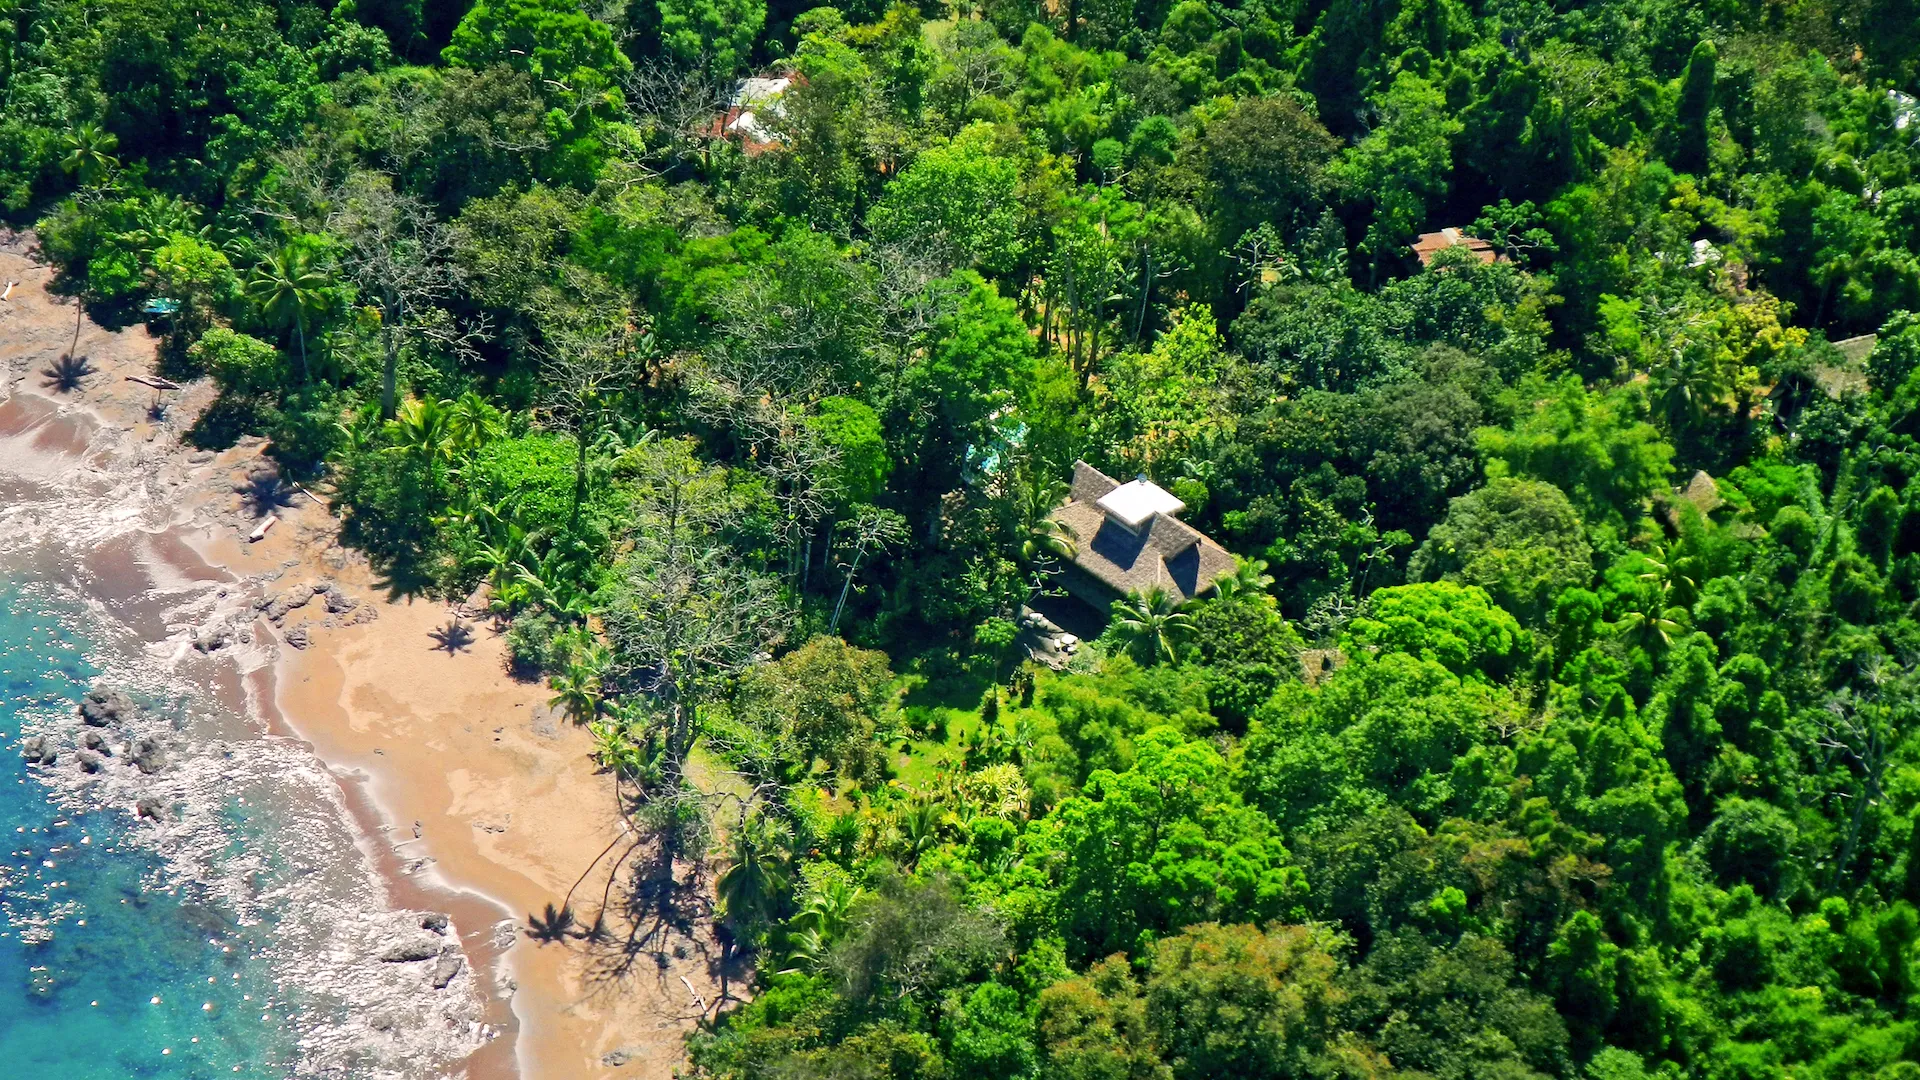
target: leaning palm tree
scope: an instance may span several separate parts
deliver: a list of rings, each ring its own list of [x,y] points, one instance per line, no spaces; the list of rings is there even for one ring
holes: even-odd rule
[[[1113,604],[1114,625],[1135,655],[1149,664],[1176,659],[1178,645],[1192,630],[1192,619],[1163,587],[1155,585],[1144,593],[1135,591]]]
[[[283,328],[290,326],[295,330],[300,352],[303,383],[310,378],[305,337],[310,320],[325,312],[328,278],[313,266],[312,252],[307,248],[290,244],[271,254],[255,266],[245,286],[246,295],[259,306],[263,317]]]
[[[790,949],[786,967],[780,974],[815,971],[824,962],[828,948],[842,936],[850,922],[855,905],[865,896],[865,890],[845,878],[833,877],[821,882],[800,912],[788,922]]]
[[[588,723],[599,715],[603,702],[603,675],[609,661],[605,647],[596,643],[570,661],[565,670],[552,676],[549,684],[556,692],[549,702],[549,707],[560,710],[575,723]]]

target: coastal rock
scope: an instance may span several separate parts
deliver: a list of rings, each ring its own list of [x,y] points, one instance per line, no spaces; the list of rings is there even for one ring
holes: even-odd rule
[[[502,919],[494,925],[490,934],[489,943],[491,947],[497,950],[503,950],[512,946],[518,939],[518,923],[513,919]]]
[[[347,616],[343,621],[343,625],[354,626],[372,622],[377,618],[378,612],[376,607],[371,604],[359,604]]]
[[[276,622],[285,618],[288,613],[305,606],[313,598],[315,591],[311,585],[299,585],[278,596],[272,600],[266,610],[268,617]]]
[[[635,1059],[635,1055],[632,1051],[625,1048],[620,1048],[608,1052],[600,1058],[603,1067],[612,1068],[617,1068],[628,1064]]]
[[[445,989],[459,974],[464,966],[464,959],[456,948],[451,947],[446,951],[442,952],[433,972],[432,984],[435,990]]]
[[[33,736],[24,740],[21,745],[22,756],[29,764],[53,764],[57,758],[57,752],[45,736]]]
[[[428,937],[398,941],[390,944],[379,953],[379,960],[388,963],[408,963],[429,960],[439,956],[441,951],[441,943],[438,938]]]
[[[79,711],[84,724],[96,727],[106,727],[129,718],[135,710],[134,703],[119,691],[97,687],[88,691],[80,702]]]
[[[351,611],[359,606],[357,601],[337,589],[332,589],[325,594],[325,605],[328,612],[334,614],[343,614]]]
[[[143,774],[150,775],[158,772],[166,766],[167,761],[164,749],[155,741],[149,738],[141,737],[132,743],[129,752],[132,761]]]
[[[194,640],[193,647],[198,651],[204,653],[210,653],[226,646],[231,640],[231,634],[227,627],[214,627],[204,631]]]
[[[421,920],[421,928],[437,934],[445,934],[450,924],[449,916],[444,913],[430,913]]]
[[[159,799],[152,797],[143,797],[136,801],[135,807],[137,818],[148,818],[158,821],[165,820],[166,814],[164,805]]]
[[[104,763],[102,758],[97,754],[82,750],[76,756],[81,769],[85,772],[90,774],[99,772]]]
[[[309,630],[304,624],[287,631],[284,635],[285,642],[290,646],[299,650],[306,650],[311,644]]]
[[[82,747],[86,750],[100,754],[110,756],[112,752],[106,738],[97,731],[89,729],[83,732],[80,741]]]

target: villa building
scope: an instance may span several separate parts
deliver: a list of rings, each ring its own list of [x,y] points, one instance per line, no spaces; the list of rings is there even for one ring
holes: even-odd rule
[[[1069,594],[1105,612],[1114,600],[1136,591],[1144,594],[1158,585],[1178,604],[1211,589],[1217,580],[1234,572],[1236,564],[1232,554],[1208,537],[1176,518],[1186,507],[1177,497],[1142,477],[1121,484],[1085,462],[1076,461],[1068,499],[1054,513],[1052,518],[1070,530],[1076,552],[1062,579]]]

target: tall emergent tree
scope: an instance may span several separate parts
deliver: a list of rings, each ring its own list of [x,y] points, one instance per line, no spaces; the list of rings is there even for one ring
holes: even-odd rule
[[[637,483],[631,551],[615,567],[620,576],[602,615],[613,650],[613,676],[623,688],[639,696],[651,719],[651,734],[664,754],[665,790],[678,792],[685,760],[700,732],[700,709],[780,638],[787,619],[774,578],[749,566],[719,539],[742,508],[723,468],[702,462],[684,439],[643,445],[632,454]]]
[[[569,521],[569,531],[577,531],[587,494],[589,449],[605,417],[623,395],[637,388],[654,353],[654,338],[643,318],[626,309],[617,307],[598,310],[568,307],[548,321],[545,337],[542,387],[546,398],[545,412],[550,424],[572,434],[576,448],[575,479]]]
[[[383,360],[381,417],[391,420],[396,414],[398,365],[403,346],[426,340],[461,354],[471,352],[475,341],[485,336],[484,325],[461,326],[436,314],[464,281],[464,273],[454,259],[455,235],[424,200],[398,189],[390,175],[360,171],[336,192],[326,230],[341,242],[343,266],[363,298],[379,313]]]

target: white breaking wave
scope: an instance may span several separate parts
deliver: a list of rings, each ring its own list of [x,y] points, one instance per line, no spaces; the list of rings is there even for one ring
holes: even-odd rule
[[[459,925],[438,933],[423,926],[425,913],[398,909],[367,851],[374,842],[357,830],[337,780],[304,743],[261,732],[259,702],[245,723],[228,714],[208,689],[215,663],[230,663],[247,673],[273,662],[273,646],[248,632],[264,574],[237,583],[194,580],[174,570],[152,547],[155,533],[189,523],[187,462],[170,433],[146,441],[86,423],[87,445],[45,447],[53,415],[0,438],[0,566],[80,567],[89,555],[114,542],[130,546],[152,583],[143,598],[160,609],[166,637],[145,639],[96,596],[88,596],[81,572],[40,575],[31,587],[57,590],[89,612],[82,636],[98,646],[88,659],[102,671],[101,684],[126,691],[143,706],[134,718],[105,731],[112,753],[93,774],[82,769],[76,742],[85,729],[73,711],[45,710],[27,716],[22,734],[46,736],[60,751],[56,765],[34,769],[63,810],[116,812],[131,823],[129,843],[149,851],[161,868],[149,887],[201,896],[267,946],[261,953],[281,991],[275,1004],[297,1040],[298,1059],[281,1065],[299,1078],[414,1078],[458,1074],[463,1060],[491,1037],[480,985],[459,946]],[[166,765],[150,776],[129,761],[132,742],[144,739],[160,746]],[[211,660],[192,648],[197,637],[224,628],[233,643]]]

